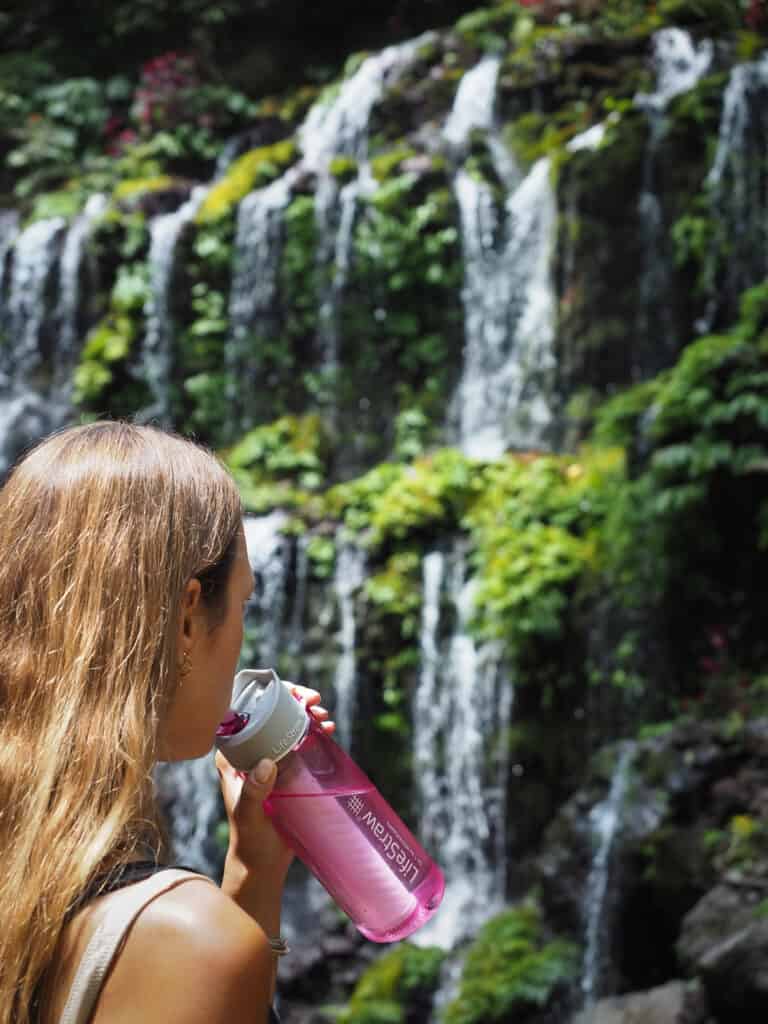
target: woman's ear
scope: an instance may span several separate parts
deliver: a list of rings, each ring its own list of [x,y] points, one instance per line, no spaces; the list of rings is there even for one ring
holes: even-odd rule
[[[202,625],[202,606],[201,585],[199,580],[193,577],[188,581],[182,594],[181,611],[179,623],[179,647],[189,651],[194,645],[197,638],[197,634]]]

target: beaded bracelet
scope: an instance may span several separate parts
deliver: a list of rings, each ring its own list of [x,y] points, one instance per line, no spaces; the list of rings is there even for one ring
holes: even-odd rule
[[[290,948],[286,940],[281,936],[276,938],[268,937],[269,944],[274,954],[279,957],[286,955],[290,952]]]

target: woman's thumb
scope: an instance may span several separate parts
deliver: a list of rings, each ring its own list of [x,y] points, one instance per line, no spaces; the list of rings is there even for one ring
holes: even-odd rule
[[[273,787],[277,772],[277,766],[271,759],[263,758],[256,765],[247,775],[243,787],[241,799],[257,799],[261,801],[267,798]]]

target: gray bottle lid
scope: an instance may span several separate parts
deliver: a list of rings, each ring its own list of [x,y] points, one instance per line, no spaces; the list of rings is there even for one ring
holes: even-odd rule
[[[291,751],[306,733],[309,727],[309,716],[305,708],[293,695],[288,685],[282,682],[272,669],[240,671],[234,679],[232,710],[239,715],[247,716],[247,722],[241,730],[231,735],[216,736],[216,746],[233,766],[242,771],[250,771],[263,757],[278,761]]]

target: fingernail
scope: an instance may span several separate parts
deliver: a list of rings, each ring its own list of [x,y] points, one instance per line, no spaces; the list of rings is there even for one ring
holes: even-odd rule
[[[262,784],[267,782],[272,772],[272,762],[267,759],[262,759],[250,773],[250,780],[256,783]]]

